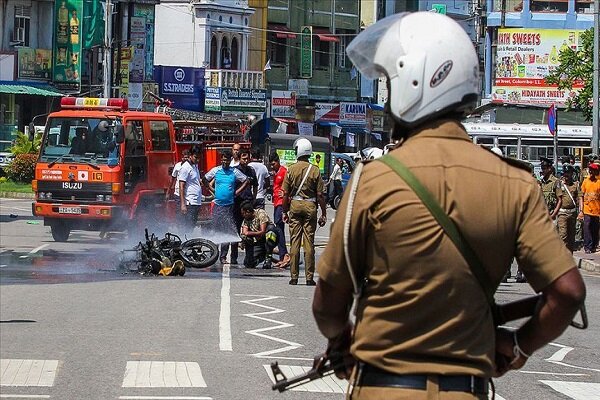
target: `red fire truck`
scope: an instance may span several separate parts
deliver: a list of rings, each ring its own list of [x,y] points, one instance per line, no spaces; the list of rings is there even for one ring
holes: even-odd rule
[[[175,204],[165,204],[165,191],[169,185],[171,169],[179,159],[183,149],[198,145],[203,149],[200,167],[204,172],[218,164],[218,149],[229,148],[235,143],[243,140],[244,122],[239,119],[163,108],[162,112],[129,111],[126,99],[75,98],[66,97],[61,100],[61,110],[50,114],[47,121],[32,186],[36,196],[32,206],[34,215],[44,217],[44,225],[50,226],[54,241],[67,241],[72,230],[118,231],[132,228],[141,232],[144,227],[163,222],[173,213]],[[210,214],[208,201],[202,215],[206,219]]]

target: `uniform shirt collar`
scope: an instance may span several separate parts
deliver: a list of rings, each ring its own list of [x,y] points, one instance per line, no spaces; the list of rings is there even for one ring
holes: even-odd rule
[[[464,140],[467,141],[471,141],[463,125],[458,121],[450,119],[442,119],[427,123],[410,133],[407,140],[413,140],[417,138],[423,138],[427,137]]]

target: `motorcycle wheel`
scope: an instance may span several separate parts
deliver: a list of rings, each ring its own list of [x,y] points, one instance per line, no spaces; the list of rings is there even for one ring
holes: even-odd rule
[[[217,261],[219,253],[218,246],[214,243],[205,239],[192,239],[183,243],[180,251],[180,255],[187,267],[198,268],[205,268],[211,266]]]

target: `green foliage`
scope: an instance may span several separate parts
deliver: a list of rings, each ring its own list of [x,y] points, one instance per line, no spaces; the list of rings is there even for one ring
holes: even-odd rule
[[[14,159],[5,169],[7,175],[10,180],[17,182],[30,183],[34,179],[35,173],[35,165],[38,157],[37,154],[27,153],[29,154],[17,154]]]
[[[567,102],[567,108],[572,109],[581,110],[586,120],[591,122],[593,115],[592,105],[593,91],[593,55],[594,33],[592,27],[581,34],[581,45],[577,51],[570,48],[566,48],[559,53],[559,66],[546,77],[546,83],[557,85],[559,89],[564,90],[571,91],[574,85],[582,83],[584,87],[577,93],[572,95]]]
[[[38,154],[41,146],[42,135],[38,134],[35,136],[33,141],[30,141],[27,135],[21,132],[17,132],[17,136],[14,141],[13,145],[9,150],[12,154],[16,155],[23,154]]]
[[[30,182],[24,183],[19,183],[11,181],[6,179],[6,177],[2,177],[0,180],[0,192],[9,192],[28,193],[32,193],[32,187]]]

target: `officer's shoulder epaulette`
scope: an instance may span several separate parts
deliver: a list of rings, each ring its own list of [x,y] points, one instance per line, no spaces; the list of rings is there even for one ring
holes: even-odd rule
[[[530,173],[533,173],[533,167],[530,163],[523,161],[507,157],[500,157],[503,161],[510,165],[526,171]]]

